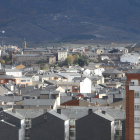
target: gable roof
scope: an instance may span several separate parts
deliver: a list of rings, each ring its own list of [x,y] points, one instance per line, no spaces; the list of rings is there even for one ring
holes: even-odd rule
[[[74,77],[73,80],[75,81],[79,80],[77,81],[82,81],[86,79],[86,77]]]
[[[123,74],[123,72],[119,71],[116,69],[104,69],[106,70],[102,73],[105,74],[109,74],[107,73],[112,74]]]
[[[68,120],[68,116],[67,118],[64,114],[60,114],[53,110],[52,110],[47,113],[49,113],[65,121]]]
[[[31,105],[36,106],[53,106],[55,102],[55,99],[25,99],[24,101],[23,99],[23,104],[21,105],[26,106],[30,105],[29,106]]]
[[[107,113],[106,114],[106,111],[104,115],[101,110],[100,110],[93,112],[101,117],[106,119],[110,121],[114,121],[114,118]]]

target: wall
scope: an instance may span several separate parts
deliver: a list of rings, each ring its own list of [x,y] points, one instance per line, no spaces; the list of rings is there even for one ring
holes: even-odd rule
[[[85,78],[83,82],[80,82],[80,93],[91,93],[91,80],[87,78]]]
[[[0,121],[0,139],[3,140],[19,140],[19,129],[20,128],[16,127],[13,126]]]
[[[130,91],[129,86],[130,85],[126,85],[126,140],[134,140],[134,90],[133,87]],[[138,79],[139,82],[140,80],[140,74],[127,74],[127,81],[131,81],[133,79]]]
[[[58,61],[62,61],[63,60],[64,61],[67,57],[67,52],[63,51],[65,52],[61,51],[59,52],[58,53]]]
[[[139,61],[139,55],[135,54],[125,54],[121,56],[120,59],[121,62],[127,62],[134,63],[138,63]]]
[[[36,121],[39,121],[36,119],[40,119],[38,118],[33,119],[32,123],[34,127],[30,129],[30,140],[65,140],[64,135],[65,137],[65,134],[64,121],[60,119],[55,116],[50,114],[51,113],[47,113],[47,120],[43,122],[43,121],[42,122],[37,124]],[[44,118],[42,116],[42,121]]]
[[[55,56],[53,57],[49,57],[49,64],[52,64],[56,63],[56,57]]]
[[[0,116],[1,115],[2,116],[1,120],[2,119],[9,123],[16,125],[17,127],[21,127],[21,120],[5,112],[1,112]]]
[[[15,76],[15,77],[18,76],[18,77],[22,77],[22,72],[6,72],[6,75]]]
[[[77,120],[76,121],[76,140],[89,140],[93,139],[98,140],[111,140],[111,122],[103,118],[98,115],[95,114],[95,113],[91,113],[93,114],[88,115]]]
[[[25,138],[25,120],[21,120],[21,128],[19,130],[19,140],[24,140]]]

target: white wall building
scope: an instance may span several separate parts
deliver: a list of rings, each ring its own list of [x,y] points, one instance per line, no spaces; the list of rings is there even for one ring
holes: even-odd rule
[[[101,60],[105,60],[105,59],[109,60],[109,57],[107,56],[101,56]]]
[[[22,71],[15,69],[5,69],[6,76],[7,75],[8,75],[16,77],[22,77]]]
[[[91,87],[92,83],[90,79],[85,77],[76,77],[72,80],[75,82],[79,82],[80,84],[80,93],[91,93]]]
[[[137,53],[125,53],[127,54],[123,54],[120,58],[120,61],[123,62],[129,62],[134,64],[138,64],[139,63],[140,55]]]
[[[59,51],[58,52],[58,61],[64,61],[67,57],[67,51],[63,50]]]
[[[94,70],[94,75],[102,76],[102,73],[106,70],[103,68],[98,68]]]
[[[83,72],[83,73],[85,76],[89,76],[90,77],[92,73],[92,71],[88,69],[85,69]]]

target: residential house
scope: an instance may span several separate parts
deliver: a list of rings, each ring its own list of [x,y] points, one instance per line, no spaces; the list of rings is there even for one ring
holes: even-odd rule
[[[85,77],[76,77],[72,80],[75,82],[79,82],[80,84],[80,88],[79,86],[80,90],[79,88],[80,92],[81,93],[91,93],[91,86],[92,84],[90,79]]]
[[[120,57],[120,61],[123,62],[129,62],[135,64],[139,64],[140,55],[137,53],[126,53],[128,54],[124,54]]]
[[[110,78],[114,79],[115,78],[120,78],[125,76],[125,73],[121,72],[123,71],[119,71],[116,69],[104,69],[106,70],[102,73],[105,79],[106,78]]]
[[[109,140],[114,140],[114,118],[109,115],[104,111],[97,112],[93,109],[92,108],[86,109],[78,109],[72,108],[74,109],[69,108],[71,109],[62,109],[62,114],[63,114],[70,118],[70,140],[91,140],[91,138],[93,139],[100,140],[104,139]]]
[[[56,112],[52,110],[40,116],[33,119],[32,120],[32,127],[30,128],[29,137],[30,135],[30,140],[37,140],[42,139],[42,140],[46,139],[51,140],[58,140],[56,139],[63,140],[69,140],[69,118],[62,114],[61,115],[61,110],[59,109],[58,108],[57,112]]]
[[[104,77],[102,76],[95,75],[90,77],[89,77],[92,82],[92,84],[95,84],[93,85],[98,84],[104,84]]]
[[[17,77],[6,75],[0,75],[0,84],[2,85],[7,83],[12,84],[27,84],[32,85],[32,79],[29,77],[21,76],[23,77]]]
[[[24,99],[22,105],[23,108],[26,109],[56,109],[59,105],[60,107],[60,104],[58,105],[55,99]]]

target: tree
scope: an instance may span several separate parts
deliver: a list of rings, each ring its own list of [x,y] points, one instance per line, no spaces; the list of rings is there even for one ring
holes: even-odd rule
[[[74,55],[73,58],[74,58],[74,62],[72,63],[77,64],[78,64],[79,55]]]
[[[1,64],[5,64],[5,61],[3,60],[1,60]]]
[[[95,58],[96,59],[91,60],[90,62],[98,63],[99,61],[99,60]]]
[[[68,55],[67,60],[66,58],[67,65],[72,65],[74,61],[74,57],[72,55]]]

